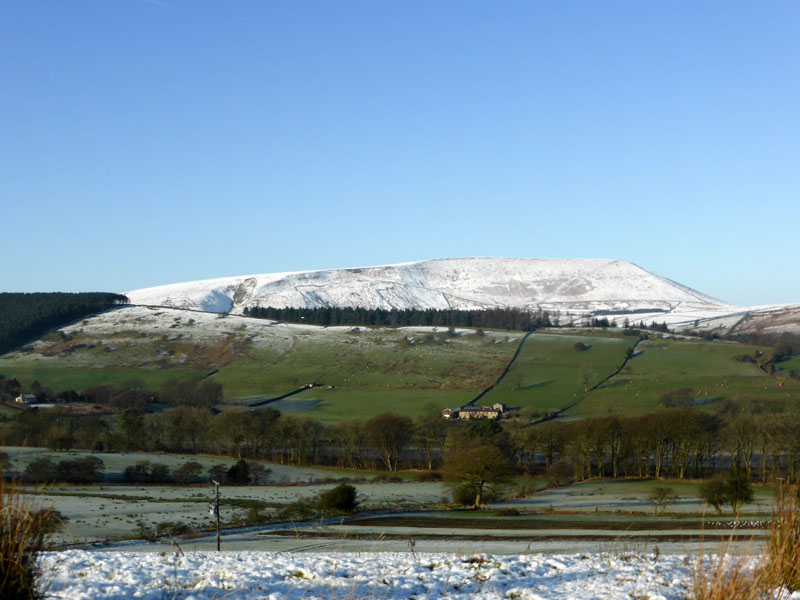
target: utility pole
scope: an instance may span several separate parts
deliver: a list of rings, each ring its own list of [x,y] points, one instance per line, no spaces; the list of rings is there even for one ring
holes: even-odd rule
[[[220,522],[219,503],[220,499],[219,484],[217,481],[213,480],[212,481],[215,486],[215,503],[212,507],[212,512],[216,517],[216,548],[219,553],[220,549]]]

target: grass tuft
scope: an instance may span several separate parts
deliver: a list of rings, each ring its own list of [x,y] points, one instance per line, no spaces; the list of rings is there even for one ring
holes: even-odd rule
[[[44,549],[48,533],[52,529],[53,509],[36,510],[28,499],[23,496],[19,487],[5,479],[4,474],[0,472],[0,597],[4,600],[30,600],[42,597],[41,582],[41,574],[37,566],[37,554]]]
[[[761,562],[753,565],[753,558],[745,556],[735,556],[723,551],[721,555],[709,557],[706,562],[701,558],[698,563],[694,584],[694,600],[756,600],[762,598],[766,585],[765,571]]]
[[[734,556],[726,549],[718,556],[698,560],[694,586],[694,600],[756,600],[764,598],[783,598],[800,589],[800,494],[797,487],[782,486],[779,490],[766,551],[758,558]]]
[[[791,591],[800,591],[800,487],[782,486],[778,492],[778,500],[770,532],[768,551],[768,560],[766,568],[767,576],[773,585],[784,587]]]

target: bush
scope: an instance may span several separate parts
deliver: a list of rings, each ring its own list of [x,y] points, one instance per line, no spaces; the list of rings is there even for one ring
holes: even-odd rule
[[[754,497],[753,491],[744,469],[738,468],[732,469],[727,484],[727,499],[734,513],[738,515],[741,505],[752,502]]]
[[[550,465],[545,472],[549,487],[559,487],[571,484],[574,480],[575,469],[573,465],[566,461],[561,460]]]
[[[257,506],[253,506],[249,508],[244,520],[245,525],[251,526],[256,525],[260,525],[269,520],[269,517],[262,512],[263,508]]]
[[[400,477],[386,473],[380,473],[373,478],[373,482],[384,483],[399,483],[403,481]]]
[[[172,522],[168,521],[157,523],[155,530],[155,536],[164,535],[171,535],[173,536],[184,535],[196,532],[196,529],[192,526],[181,521]]]
[[[283,508],[278,514],[279,520],[302,521],[310,519],[316,515],[316,505],[312,500],[304,499],[292,503]]]
[[[174,470],[172,474],[176,482],[180,484],[188,484],[198,482],[201,478],[203,469],[201,464],[196,461],[188,461]]]
[[[98,457],[92,456],[88,456],[69,460],[63,460],[58,463],[56,470],[56,479],[60,481],[64,481],[72,483],[94,483],[102,480],[105,469],[104,461]]]
[[[475,493],[471,485],[459,485],[452,490],[453,503],[459,506],[470,506],[474,504],[475,498]]]
[[[420,482],[437,482],[442,481],[442,477],[441,473],[434,471],[429,472],[425,472],[418,475],[415,479],[415,481]]]
[[[32,461],[25,469],[23,473],[23,480],[34,483],[45,483],[55,480],[57,466],[50,458],[44,457]]]
[[[753,490],[747,478],[745,471],[739,468],[733,468],[727,480],[716,478],[701,485],[699,492],[700,498],[714,507],[718,514],[723,512],[721,506],[725,503],[729,503],[734,514],[738,514],[741,505],[753,502]]]
[[[83,458],[68,459],[55,463],[48,457],[40,458],[31,462],[25,469],[23,475],[23,480],[35,483],[43,483],[53,481],[61,481],[73,483],[92,483],[102,480],[105,467],[103,460],[93,456],[88,456]]]
[[[459,506],[469,506],[474,507],[476,498],[475,486],[467,483],[456,486],[452,491],[453,503]],[[481,500],[481,504],[489,502],[493,502],[499,500],[502,496],[502,489],[491,486],[488,486],[483,489]]]
[[[161,463],[152,463],[146,460],[139,461],[135,464],[126,468],[123,473],[123,477],[124,481],[132,483],[165,483],[171,481],[169,470],[167,466]]]
[[[210,468],[208,472],[211,480],[230,485],[249,485],[253,479],[257,483],[267,481],[271,473],[271,470],[258,463],[249,463],[243,459],[239,459],[236,463],[229,467],[219,464]]]
[[[261,463],[251,462],[249,466],[250,475],[251,479],[254,484],[262,484],[268,482],[272,472],[271,469],[264,467]]]
[[[722,514],[722,505],[726,502],[727,494],[727,485],[725,481],[719,478],[715,478],[704,483],[700,486],[699,493],[699,497],[707,504],[712,505],[718,514]]]
[[[226,483],[228,469],[229,468],[221,464],[213,465],[208,471],[210,481],[215,481],[221,484]]]
[[[248,485],[250,482],[250,471],[249,464],[244,459],[240,459],[231,467],[227,471],[225,480],[227,484],[238,485]]]
[[[342,483],[330,490],[321,494],[318,499],[317,505],[320,511],[324,513],[343,513],[350,513],[354,512],[358,504],[357,497],[357,491],[355,487],[351,485]]]
[[[659,508],[663,512],[669,504],[671,504],[678,500],[678,494],[670,487],[666,486],[656,486],[648,495],[646,500],[654,505],[654,515],[658,515]]]

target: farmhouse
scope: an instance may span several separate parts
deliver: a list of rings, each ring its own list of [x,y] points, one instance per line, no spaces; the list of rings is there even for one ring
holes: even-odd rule
[[[22,394],[15,399],[16,403],[29,404],[33,404],[37,402],[37,396],[30,394]]]
[[[505,406],[501,403],[497,403],[491,406],[473,406],[469,405],[456,408],[447,408],[442,411],[442,416],[444,419],[455,420],[483,419],[498,419],[502,417],[505,412]]]

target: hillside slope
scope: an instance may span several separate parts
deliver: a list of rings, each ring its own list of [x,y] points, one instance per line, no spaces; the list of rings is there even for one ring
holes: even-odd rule
[[[478,309],[500,307],[580,313],[639,313],[644,317],[670,315],[669,321],[691,320],[733,313],[739,309],[627,262],[612,260],[560,259],[463,258],[434,260],[375,267],[244,276],[167,285],[133,291],[127,294],[133,303],[225,313],[240,314],[246,307],[261,306],[310,308],[325,307],[356,307],[390,309]]]

